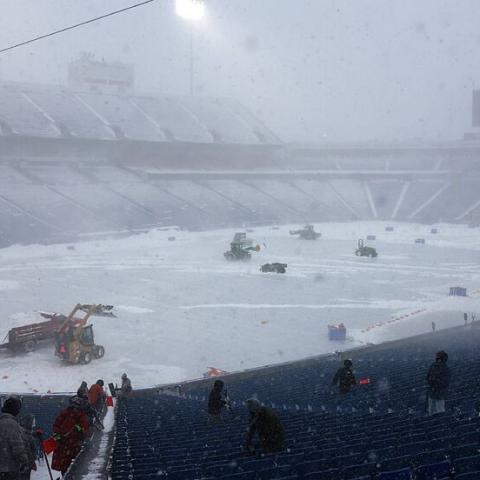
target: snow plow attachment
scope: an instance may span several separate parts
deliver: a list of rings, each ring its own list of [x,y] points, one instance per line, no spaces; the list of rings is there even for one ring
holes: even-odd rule
[[[90,315],[99,316],[112,317],[116,317],[112,310],[113,310],[114,306],[112,305],[106,305],[99,304],[95,305]],[[80,310],[81,310],[86,313],[87,313],[92,309],[92,305],[86,304],[80,306]]]
[[[113,311],[114,305],[105,305],[97,304],[91,313],[91,315],[95,316],[110,317],[116,317]],[[49,319],[53,319],[54,317],[58,318],[59,317],[65,320],[66,316],[55,312],[51,312],[39,311],[39,314],[44,318]],[[83,311],[84,313],[88,313],[93,305],[85,304],[80,304],[79,310]]]

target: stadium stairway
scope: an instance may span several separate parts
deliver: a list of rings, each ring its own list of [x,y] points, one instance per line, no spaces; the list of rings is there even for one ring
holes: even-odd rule
[[[209,424],[206,412],[206,397],[212,382],[199,381],[184,385],[182,397],[166,394],[167,390],[153,390],[140,392],[117,409],[115,440],[110,461],[111,479],[236,479],[283,480],[299,478],[345,480],[458,479],[480,478],[480,419],[477,408],[480,386],[476,379],[480,373],[479,328],[468,326],[349,352],[348,356],[353,358],[357,379],[368,378],[370,383],[358,386],[348,395],[342,397],[329,385],[340,360],[337,356],[328,356],[224,377],[233,401],[233,409],[225,414],[222,423]],[[252,456],[244,449],[247,414],[243,402],[253,395],[278,412],[286,433],[285,450],[278,454]],[[431,417],[424,416],[425,396],[424,378],[435,351],[441,349],[448,351],[452,380],[446,413]]]

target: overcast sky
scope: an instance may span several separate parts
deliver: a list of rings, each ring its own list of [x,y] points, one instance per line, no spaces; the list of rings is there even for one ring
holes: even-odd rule
[[[208,17],[195,27],[196,94],[230,96],[238,99],[252,110],[285,140],[309,142],[352,140],[454,139],[461,137],[471,124],[471,90],[480,85],[480,0],[207,0]],[[66,83],[67,63],[84,51],[94,52],[98,59],[135,63],[137,92],[158,91],[183,94],[188,92],[189,25],[174,15],[174,0],[158,0],[153,3],[121,15],[0,55],[0,79],[48,83]],[[4,46],[132,4],[136,0],[0,0],[0,48]]]

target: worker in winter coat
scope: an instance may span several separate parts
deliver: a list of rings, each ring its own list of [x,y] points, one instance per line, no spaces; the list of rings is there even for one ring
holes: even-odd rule
[[[77,394],[71,399],[77,399],[82,409],[87,415],[89,419],[90,427],[95,425],[102,429],[103,429],[103,425],[99,414],[95,408],[90,404],[89,399],[88,392],[88,388],[82,387],[77,390]]]
[[[250,419],[247,434],[247,448],[252,454],[255,450],[253,443],[253,436],[257,433],[259,440],[259,444],[264,453],[272,453],[281,451],[283,449],[284,437],[284,430],[276,413],[271,409],[262,405],[255,399],[249,399],[246,403],[250,415]]]
[[[53,436],[57,443],[57,447],[53,454],[52,463],[52,468],[64,474],[68,469],[72,461],[80,451],[82,443],[89,431],[89,419],[87,414],[82,407],[81,400],[77,396],[70,398],[70,403],[68,407],[60,412],[55,421],[53,427]]]
[[[16,397],[8,397],[5,401],[0,413],[0,480],[20,480],[20,472],[25,470],[28,465],[28,458],[22,436],[22,430],[16,419],[22,407],[22,403],[20,399]]]
[[[82,384],[81,385],[77,391],[76,395],[72,397],[71,398],[70,400],[74,399],[78,400],[79,404],[81,404],[82,409],[84,409],[90,417],[92,415],[93,409],[90,405],[89,401],[88,392],[88,387],[86,382],[82,382]]]
[[[226,393],[224,391],[224,382],[221,380],[216,380],[211,391],[209,395],[208,402],[208,412],[210,420],[214,422],[220,420],[221,420],[222,410],[229,405]]]
[[[35,460],[37,459],[38,443],[34,437],[33,432],[33,416],[29,414],[20,417],[19,423],[22,429],[22,437],[26,451],[28,459],[28,464],[22,471],[20,476],[20,480],[30,480],[30,477],[32,469],[36,470]]]
[[[123,373],[121,377],[122,381],[120,389],[117,389],[117,396],[119,400],[126,400],[130,395],[133,389],[132,388],[131,382],[126,373]]]
[[[104,381],[100,379],[96,383],[91,386],[88,392],[88,399],[89,403],[92,407],[96,409],[99,414],[103,412],[105,404],[106,395],[104,389]]]
[[[427,398],[427,411],[429,415],[432,415],[445,412],[445,401],[448,393],[448,389],[450,381],[450,371],[447,365],[448,355],[445,351],[440,351],[436,353],[435,362],[430,366],[426,380],[428,385]]]
[[[87,401],[88,403],[88,391],[89,391],[87,382],[83,380],[80,386],[77,391],[77,395],[83,400]]]
[[[344,394],[350,392],[351,386],[356,384],[356,380],[354,374],[352,370],[353,362],[349,359],[345,359],[343,367],[338,369],[333,379],[332,384],[334,386],[338,384],[340,393]]]

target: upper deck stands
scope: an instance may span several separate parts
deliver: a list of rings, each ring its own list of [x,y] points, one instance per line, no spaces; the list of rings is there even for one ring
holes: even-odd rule
[[[245,108],[228,99],[205,97],[188,97],[160,95],[138,95],[132,96],[74,91],[52,86],[8,83],[0,85],[0,136],[18,135],[53,139],[68,138],[95,140],[124,140],[148,142],[171,142],[248,145],[277,145],[281,143],[258,119]]]

